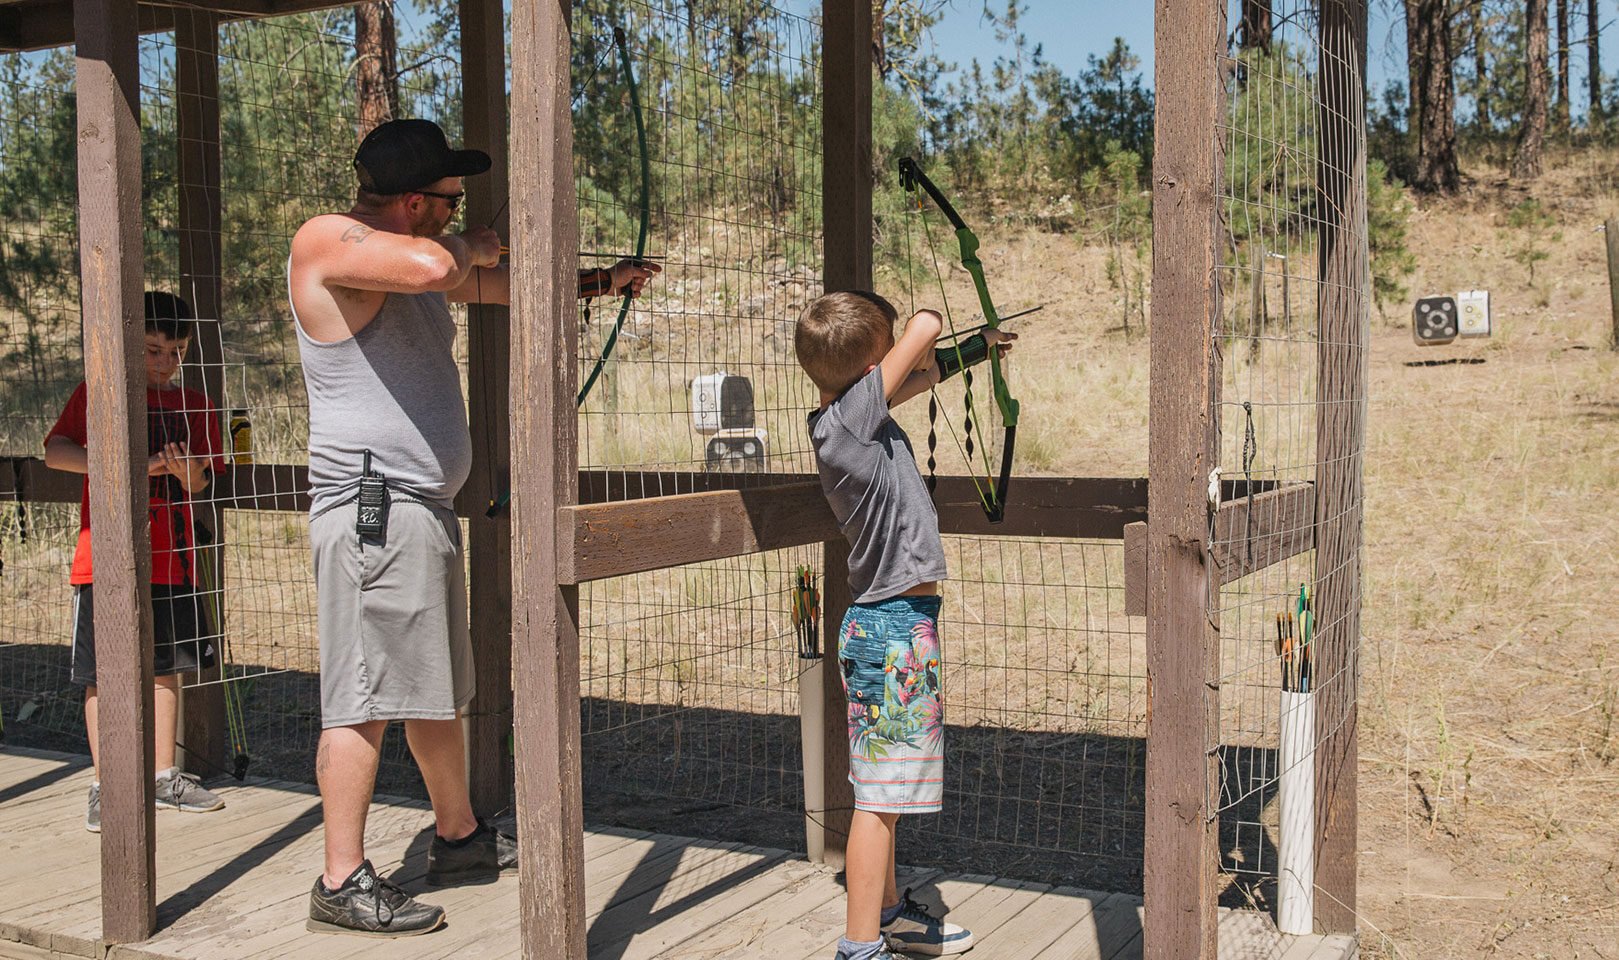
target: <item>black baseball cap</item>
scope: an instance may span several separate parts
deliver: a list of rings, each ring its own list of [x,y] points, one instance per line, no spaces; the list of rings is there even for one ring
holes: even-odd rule
[[[418,190],[446,177],[462,177],[485,173],[491,168],[492,160],[484,151],[472,149],[452,150],[441,128],[434,122],[423,119],[399,119],[379,124],[364,138],[357,151],[353,162],[361,187],[368,192],[380,195],[394,195]]]

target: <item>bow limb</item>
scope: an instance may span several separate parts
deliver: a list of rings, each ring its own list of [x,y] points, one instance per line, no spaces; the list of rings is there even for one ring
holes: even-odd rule
[[[973,280],[986,328],[999,329],[1000,317],[989,291],[982,262],[978,255],[980,241],[946,196],[927,176],[912,158],[900,158],[899,167],[902,187],[909,192],[919,188],[927,194],[955,230],[959,251],[959,260]],[[999,349],[989,350],[992,389],[1005,431],[999,474],[994,480],[993,490],[988,495],[980,486],[979,491],[988,520],[996,523],[1003,519],[1011,475],[1011,465],[1015,448],[1016,429],[1020,413],[1020,403],[1012,397],[1004,376]],[[985,482],[991,481],[986,468]],[[971,401],[968,393],[969,413]]]
[[[638,88],[625,32],[621,27],[614,27],[614,37],[628,89],[637,135],[641,181],[638,236],[633,257],[637,261],[644,256],[649,232],[651,178],[646,129]],[[626,290],[615,320],[604,343],[602,351],[576,397],[576,406],[581,406],[610,358],[634,298],[633,291]]]

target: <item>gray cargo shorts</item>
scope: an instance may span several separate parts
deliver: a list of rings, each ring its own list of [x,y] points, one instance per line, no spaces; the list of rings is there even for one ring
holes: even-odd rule
[[[411,719],[450,720],[474,698],[475,682],[460,526],[452,511],[414,500],[393,499],[384,541],[361,540],[355,530],[357,504],[351,501],[320,513],[311,520],[311,540],[317,596],[323,728],[357,725],[369,721]]]

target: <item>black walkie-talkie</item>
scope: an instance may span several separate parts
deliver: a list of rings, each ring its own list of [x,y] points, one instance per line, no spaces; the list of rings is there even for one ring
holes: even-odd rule
[[[378,540],[384,539],[386,534],[389,502],[384,477],[371,471],[371,453],[368,448],[363,455],[362,475],[360,479],[357,497],[356,532],[362,538]]]

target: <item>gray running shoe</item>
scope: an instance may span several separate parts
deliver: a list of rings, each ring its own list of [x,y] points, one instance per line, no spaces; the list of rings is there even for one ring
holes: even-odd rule
[[[870,960],[898,960],[898,956],[891,951],[886,941],[876,952],[870,956]],[[848,960],[849,956],[840,948],[835,955],[835,960]]]
[[[899,913],[890,923],[882,925],[882,932],[890,947],[901,953],[934,956],[958,954],[971,949],[974,941],[970,931],[932,915],[928,907],[912,899],[908,888],[901,899]]]
[[[225,806],[223,800],[202,786],[198,776],[182,772],[176,767],[159,773],[156,780],[156,808],[192,813],[215,811]]]
[[[515,838],[501,832],[488,823],[480,819],[474,832],[463,840],[453,844],[436,835],[429,846],[426,882],[432,886],[438,886],[495,882],[502,870],[515,868],[519,862]]]
[[[378,876],[367,859],[334,891],[328,891],[318,877],[311,894],[309,917],[305,926],[308,931],[386,938],[424,934],[440,928],[445,922],[445,913],[441,907],[421,903],[408,895],[402,888]]]
[[[87,811],[85,823],[86,828],[90,833],[101,833],[100,782],[93,782],[89,789]]]

